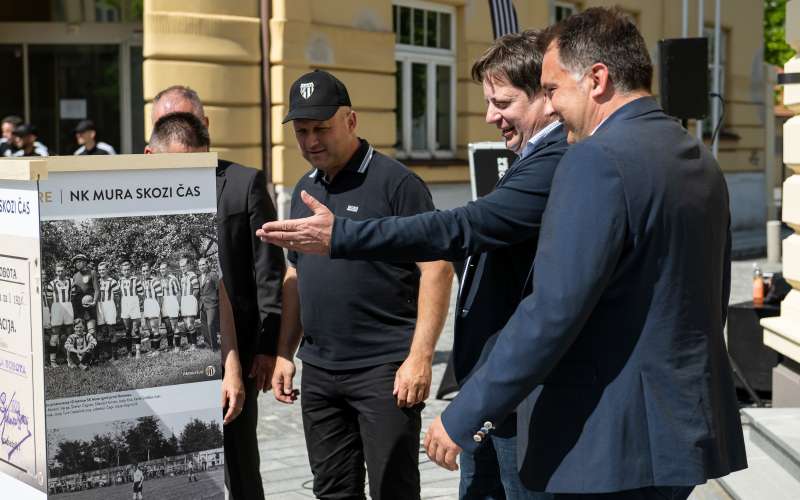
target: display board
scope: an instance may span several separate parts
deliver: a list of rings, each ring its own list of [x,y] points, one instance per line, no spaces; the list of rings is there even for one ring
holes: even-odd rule
[[[487,194],[493,190],[496,184],[516,159],[517,155],[512,151],[507,149],[504,142],[481,142],[469,144],[469,161],[472,199],[474,200]]]
[[[14,424],[8,447],[18,471],[2,468],[0,472],[41,492],[41,498],[129,499],[140,488],[147,498],[224,498],[224,455],[222,447],[221,375],[218,328],[206,320],[217,316],[205,308],[201,288],[218,267],[215,220],[216,204],[216,154],[126,155],[81,159],[57,158],[47,159],[47,178],[20,184],[13,193],[0,191],[0,198],[26,192],[33,208],[25,224],[26,240],[13,247],[3,240],[0,274],[18,277],[0,290],[0,298],[28,289],[26,307],[2,304],[0,326],[14,320],[14,330],[23,332],[13,344],[0,332],[0,352],[14,359],[0,361],[12,371],[0,371],[0,405],[6,392],[7,421]],[[26,419],[32,436],[23,441]],[[27,263],[29,278],[20,277]],[[18,373],[33,374],[28,381]]]

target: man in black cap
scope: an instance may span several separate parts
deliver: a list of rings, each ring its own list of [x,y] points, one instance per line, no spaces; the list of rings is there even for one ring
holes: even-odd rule
[[[38,132],[36,127],[31,124],[23,124],[16,127],[13,132],[13,137],[16,149],[12,156],[18,157],[41,156],[48,156],[48,151],[37,140],[37,136]]]
[[[117,153],[112,146],[104,142],[96,140],[97,131],[93,121],[87,119],[80,121],[74,130],[76,141],[80,147],[74,153],[74,155],[114,155]]]
[[[300,343],[298,357],[303,360],[301,404],[306,442],[314,480],[313,491],[317,498],[364,498],[365,461],[372,499],[414,499],[420,496],[418,461],[419,453],[420,413],[430,390],[432,356],[448,310],[453,268],[445,261],[410,263],[386,263],[340,260],[289,252],[290,265],[283,283],[283,318],[272,385],[277,400],[290,404],[296,398],[292,380],[295,373],[294,354]],[[400,163],[374,150],[370,144],[356,135],[357,118],[344,85],[328,72],[317,71],[301,76],[291,87],[289,111],[283,123],[291,121],[302,155],[314,167],[299,180],[292,197],[291,218],[309,216],[308,194],[324,202],[335,214],[358,220],[374,217],[411,215],[435,209],[429,191],[421,179]]]

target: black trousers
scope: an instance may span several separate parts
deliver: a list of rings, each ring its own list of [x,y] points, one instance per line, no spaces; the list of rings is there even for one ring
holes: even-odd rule
[[[555,500],[686,500],[694,488],[693,486],[683,487],[655,486],[617,492],[598,494],[555,494]]]
[[[225,483],[230,493],[230,500],[264,500],[264,494],[260,469],[260,459],[256,429],[258,420],[257,392],[254,379],[245,378],[245,403],[241,414],[232,422],[224,426],[225,476]]]
[[[364,499],[365,461],[369,482],[370,497],[374,500],[414,500],[420,498],[419,443],[422,404],[409,408],[398,408],[392,393],[395,374],[401,364],[392,363],[356,370],[328,370],[303,363],[301,399],[304,429],[310,464],[314,477],[313,490],[315,497],[322,499]]]

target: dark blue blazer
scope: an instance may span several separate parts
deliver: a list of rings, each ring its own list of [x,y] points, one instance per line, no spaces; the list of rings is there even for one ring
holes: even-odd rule
[[[525,298],[497,339],[485,363],[473,373],[442,417],[449,435],[468,452],[476,450],[473,434],[487,421],[500,421],[516,408],[518,415],[518,451],[521,479],[531,490],[574,493],[610,492],[656,485],[696,485],[747,466],[741,425],[723,333],[730,287],[730,220],[727,188],[720,169],[705,147],[662,111],[653,98],[645,97],[628,103],[610,116],[592,136],[572,146],[558,165],[544,218],[532,276],[534,293]]]
[[[489,337],[503,327],[522,299],[523,288],[535,254],[540,225],[556,166],[568,147],[563,127],[559,126],[537,142],[532,152],[523,159],[515,162],[488,195],[454,210],[431,212],[408,217],[390,217],[365,221],[337,218],[334,229],[331,256],[341,258],[397,261],[462,260],[470,256],[463,276],[455,314],[453,357],[455,377],[461,384],[474,368]]]

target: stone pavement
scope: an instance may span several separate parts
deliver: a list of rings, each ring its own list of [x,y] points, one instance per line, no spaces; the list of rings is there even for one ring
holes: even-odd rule
[[[277,500],[297,500],[314,498],[312,491],[312,477],[308,463],[299,404],[285,405],[276,402],[270,394],[263,394],[259,399],[259,416],[258,436],[261,453],[261,469],[267,498]],[[456,499],[458,490],[458,472],[449,472],[430,462],[424,452],[420,449],[420,465],[423,499]],[[444,371],[453,340],[453,312],[456,289],[454,284],[448,320],[438,344],[433,369],[433,384],[431,395],[435,394]],[[752,261],[740,261],[733,263],[731,303],[748,300],[751,290]],[[710,482],[695,489],[690,500],[721,500],[729,498],[715,481]],[[447,405],[447,401],[440,401],[430,397],[423,412],[422,430],[426,430],[433,419],[442,412]],[[762,269],[769,271],[778,270],[779,266],[769,265],[760,260]],[[301,364],[298,362],[298,374],[295,380],[299,383]]]

